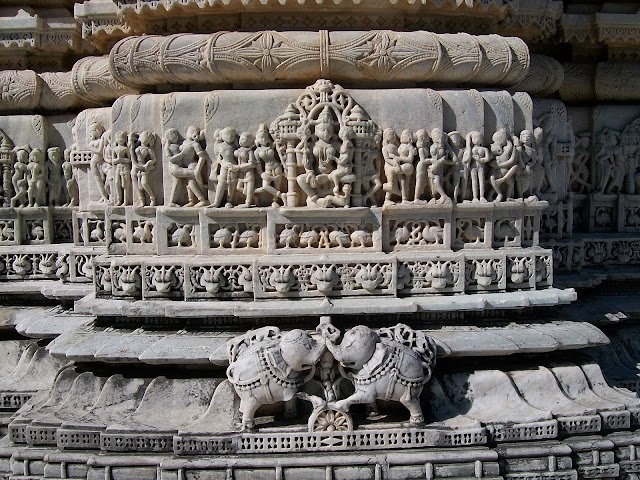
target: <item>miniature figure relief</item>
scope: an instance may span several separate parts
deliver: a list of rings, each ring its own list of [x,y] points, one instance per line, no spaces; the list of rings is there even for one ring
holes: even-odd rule
[[[77,187],[70,164],[63,157],[62,150],[58,147],[47,148],[46,152],[39,148],[32,148],[28,145],[15,145],[6,133],[0,130],[0,166],[2,173],[0,192],[2,200],[2,206],[12,207],[72,206],[77,204]]]
[[[418,427],[424,423],[420,397],[424,386],[430,379],[436,360],[436,346],[433,340],[421,332],[402,324],[377,330],[361,325],[347,330],[338,344],[341,332],[323,316],[314,334],[298,329],[283,333],[276,327],[264,327],[229,340],[227,345],[229,361],[227,376],[240,399],[241,430],[255,429],[255,414],[260,406],[285,402],[285,416],[295,416],[295,398],[310,401],[314,409],[307,421],[309,432],[336,432],[353,430],[354,424],[350,411],[353,404],[366,404],[369,408],[369,418],[379,417],[375,400],[401,403],[409,413],[408,426]]]
[[[380,129],[343,88],[326,80],[318,80],[268,126],[264,122],[254,131],[239,131],[230,126],[217,129],[208,139],[200,126],[192,125],[181,131],[171,128],[157,134],[150,132],[111,132],[95,121],[89,127],[90,167],[103,203],[114,205],[156,206],[158,202],[150,176],[160,161],[170,175],[171,184],[164,205],[215,208],[285,207],[343,208],[397,203],[440,204],[513,201],[517,199],[532,201],[547,193],[561,193],[570,187],[557,184],[558,159],[554,117],[549,113],[539,119],[540,127],[515,135],[504,128],[486,135],[479,131],[446,133],[441,129],[396,132],[393,128]],[[601,165],[610,164],[616,155],[603,146]],[[162,147],[154,148],[156,138],[162,138]],[[607,176],[609,171],[603,166],[600,177]],[[608,191],[615,187],[605,184],[603,188]]]
[[[604,194],[636,194],[640,189],[640,119],[636,119],[624,128],[623,132],[618,132],[608,128],[604,129],[596,138],[595,159],[596,166],[595,183],[592,187],[592,192]],[[578,186],[583,185],[588,177],[588,164],[585,169],[580,163],[576,167],[580,181]],[[586,163],[588,159],[588,143],[580,150],[586,157],[582,162]]]

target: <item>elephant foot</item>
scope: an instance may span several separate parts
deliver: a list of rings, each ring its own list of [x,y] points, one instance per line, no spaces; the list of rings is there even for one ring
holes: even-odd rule
[[[367,416],[367,420],[372,421],[376,421],[381,420],[387,417],[388,416],[384,414],[380,414],[380,413],[376,411],[371,411],[373,412],[369,412]]]
[[[421,415],[412,415],[409,420],[409,421],[404,424],[404,425],[408,427],[412,427],[424,425],[424,417]]]
[[[255,432],[256,430],[255,422],[252,420],[248,421],[244,420],[240,426],[240,431],[249,433],[251,432]]]

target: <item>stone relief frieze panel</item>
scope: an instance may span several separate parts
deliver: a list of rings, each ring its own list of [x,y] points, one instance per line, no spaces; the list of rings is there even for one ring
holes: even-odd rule
[[[160,191],[166,192],[165,205],[220,208],[266,206],[356,207],[400,203],[433,204],[466,203],[563,198],[566,192],[564,158],[573,153],[573,140],[558,139],[558,132],[566,122],[566,115],[552,109],[536,119],[540,126],[513,132],[517,111],[528,108],[518,96],[517,102],[508,94],[481,97],[476,91],[468,91],[481,114],[489,115],[497,131],[461,130],[445,131],[441,126],[429,129],[380,128],[346,90],[327,81],[318,81],[269,124],[261,122],[255,130],[241,131],[232,125],[216,129],[220,99],[215,93],[204,100],[204,126],[190,125],[182,130],[168,125],[181,121],[175,117],[176,95],[170,94],[162,101],[162,119],[167,127],[161,130],[153,124],[141,125],[140,131],[113,130],[105,121],[80,121],[79,129],[86,128],[86,149],[75,154],[80,162],[90,157],[89,167],[102,203],[113,205],[153,206],[159,203]],[[116,102],[113,121],[122,128],[121,102]],[[132,123],[140,107],[139,98],[130,103]],[[155,172],[160,169],[165,179],[162,188],[158,187]],[[436,92],[427,91],[429,97],[438,97]]]

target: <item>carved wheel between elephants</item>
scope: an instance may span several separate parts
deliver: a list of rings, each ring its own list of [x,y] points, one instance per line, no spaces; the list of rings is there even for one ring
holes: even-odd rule
[[[353,424],[351,416],[346,412],[327,405],[316,407],[309,418],[308,426],[309,432],[332,432],[353,431]]]

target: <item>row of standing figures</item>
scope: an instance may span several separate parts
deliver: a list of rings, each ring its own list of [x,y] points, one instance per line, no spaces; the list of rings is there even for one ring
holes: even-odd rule
[[[58,147],[52,147],[47,150],[45,159],[45,152],[39,148],[32,148],[26,145],[13,148],[5,157],[9,161],[4,161],[2,167],[2,183],[0,190],[3,207],[15,207],[72,206],[78,205],[78,187],[71,163],[63,160],[63,151]]]
[[[376,193],[381,190],[386,204],[399,203],[435,204],[498,201],[534,198],[553,189],[557,169],[555,155],[545,155],[543,129],[523,130],[518,137],[502,129],[493,133],[491,144],[487,147],[482,133],[473,130],[465,136],[455,131],[447,134],[437,127],[430,132],[403,130],[399,137],[392,128],[377,133],[360,157],[361,169],[354,168],[355,151],[354,130],[348,126],[337,127],[326,122],[298,127],[295,147],[294,186],[305,194],[307,206],[348,207],[353,193],[362,194],[362,205],[376,205]],[[213,156],[206,184],[205,179],[209,157],[204,146],[204,131],[194,126],[188,127],[182,140],[177,129],[165,130],[162,139],[162,156],[172,182],[166,205],[175,206],[251,207],[270,200],[272,207],[286,205],[292,177],[287,159],[291,146],[281,139],[279,132],[262,124],[255,135],[228,127],[214,131]],[[101,201],[115,205],[155,206],[158,201],[149,175],[158,166],[155,149],[156,135],[148,131],[133,133],[105,131],[99,123],[92,123],[89,128],[92,172],[100,191]],[[360,192],[353,190],[358,183]],[[183,197],[186,190],[187,202]]]

